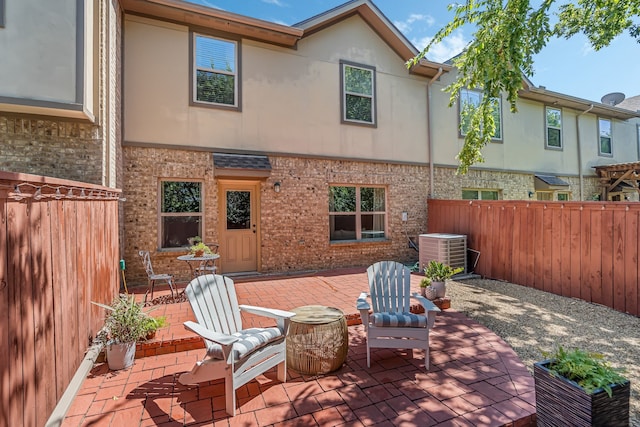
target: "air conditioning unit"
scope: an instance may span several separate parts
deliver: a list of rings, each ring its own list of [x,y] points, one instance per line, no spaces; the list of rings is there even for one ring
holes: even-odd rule
[[[430,261],[434,260],[441,262],[454,268],[462,267],[464,271],[460,274],[467,274],[467,235],[446,234],[442,233],[433,233],[431,234],[423,234],[419,235],[419,256],[420,268],[423,269]]]

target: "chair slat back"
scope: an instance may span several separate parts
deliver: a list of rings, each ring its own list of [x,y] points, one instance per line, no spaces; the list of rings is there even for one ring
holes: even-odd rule
[[[234,283],[232,279],[219,275],[208,274],[196,277],[189,284],[185,290],[187,296],[198,323],[213,331],[226,334],[231,334],[242,329],[242,322]]]
[[[393,261],[381,261],[372,265],[367,269],[373,312],[409,312],[410,308],[410,270],[401,263]]]
[[[149,251],[145,251],[141,250],[138,255],[142,257],[142,261],[146,272],[149,277],[153,276],[154,274],[151,261],[150,259],[150,255]]]

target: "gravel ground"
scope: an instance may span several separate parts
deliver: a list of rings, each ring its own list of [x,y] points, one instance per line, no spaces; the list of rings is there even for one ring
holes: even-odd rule
[[[492,330],[510,345],[529,369],[533,373],[533,363],[544,359],[542,352],[553,350],[557,344],[567,348],[578,348],[603,354],[612,366],[625,369],[624,375],[631,381],[630,425],[640,427],[640,318],[615,311],[606,307],[572,298],[568,298],[501,281],[481,279],[468,279],[447,283],[447,294],[451,299],[451,308],[461,312]]]

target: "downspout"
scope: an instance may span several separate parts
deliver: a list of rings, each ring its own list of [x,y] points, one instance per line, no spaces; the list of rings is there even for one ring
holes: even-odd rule
[[[580,201],[584,201],[584,182],[582,166],[582,150],[580,133],[579,120],[580,116],[589,112],[594,108],[594,104],[591,104],[587,110],[583,111],[576,115],[576,123],[578,152],[579,172],[579,183],[580,197]]]
[[[436,81],[443,73],[442,67],[439,67],[438,71],[434,77],[430,80],[427,86],[427,123],[428,129],[427,136],[430,178],[429,184],[430,188],[429,194],[429,198],[434,198],[434,172],[433,149],[432,135],[431,118],[431,110],[430,106],[431,94],[430,88],[434,81]]]

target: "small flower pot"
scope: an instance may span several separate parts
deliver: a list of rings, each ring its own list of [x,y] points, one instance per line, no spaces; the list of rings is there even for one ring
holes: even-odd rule
[[[436,298],[444,298],[446,294],[446,286],[444,281],[441,282],[437,281],[432,281],[431,283],[431,287],[435,289],[436,294]]]
[[[427,286],[429,287],[425,287],[421,288],[422,294],[422,296],[432,301],[436,299],[437,297],[437,293],[436,289],[432,286]]]

